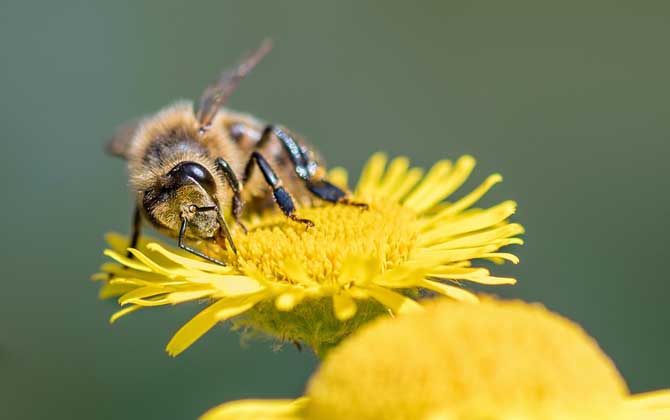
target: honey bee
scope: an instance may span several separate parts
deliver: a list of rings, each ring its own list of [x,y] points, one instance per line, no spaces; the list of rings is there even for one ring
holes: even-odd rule
[[[314,223],[296,215],[296,201],[303,205],[311,203],[313,198],[332,203],[342,203],[366,208],[365,204],[351,201],[349,193],[324,179],[325,170],[316,151],[303,140],[279,125],[266,124],[250,115],[232,111],[223,107],[239,83],[262,59],[271,49],[271,42],[267,39],[256,50],[249,54],[233,69],[222,73],[217,82],[205,89],[195,109],[192,102],[178,101],[154,114],[123,125],[107,143],[108,152],[127,160],[130,183],[136,198],[130,246],[136,247],[143,219],[147,221],[161,232],[177,239],[179,247],[206,260],[221,265],[225,264],[186,243],[211,241],[237,252],[224,214],[229,211],[235,221],[247,232],[241,221],[243,206],[263,209],[274,202],[288,218],[310,227]]]

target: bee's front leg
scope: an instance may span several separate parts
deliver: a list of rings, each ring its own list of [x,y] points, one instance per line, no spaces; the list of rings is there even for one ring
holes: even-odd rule
[[[247,233],[248,230],[241,220],[241,216],[243,205],[241,198],[241,192],[242,186],[230,165],[224,158],[217,158],[216,160],[217,170],[218,168],[233,191],[232,206],[232,214],[237,224]]]

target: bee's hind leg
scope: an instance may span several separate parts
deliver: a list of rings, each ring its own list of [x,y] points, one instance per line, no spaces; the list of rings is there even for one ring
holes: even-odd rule
[[[257,146],[259,148],[269,141],[272,135],[279,140],[288,154],[290,159],[299,178],[303,180],[307,189],[315,196],[327,202],[351,205],[367,209],[368,204],[352,201],[347,193],[335,185],[324,179],[315,179],[316,165],[312,160],[311,162],[308,155],[292,136],[280,128],[273,125],[268,125],[264,129]]]
[[[335,185],[324,179],[315,180],[311,179],[305,182],[306,187],[312,194],[321,199],[328,202],[350,205],[366,209],[369,208],[367,204],[354,201],[350,199],[347,193]]]

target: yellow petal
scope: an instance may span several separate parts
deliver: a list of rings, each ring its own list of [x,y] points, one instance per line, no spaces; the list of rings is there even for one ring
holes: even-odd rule
[[[453,265],[445,265],[434,268],[429,276],[443,277],[458,280],[466,276],[470,277],[479,276],[486,276],[490,274],[490,273],[487,269],[479,267],[464,267]]]
[[[425,249],[416,251],[412,258],[424,258],[433,257],[444,264],[445,263],[467,260],[478,258],[482,258],[489,253],[498,249],[499,248],[495,245],[489,245],[478,247],[458,249],[448,250],[435,250]]]
[[[422,213],[432,208],[450,195],[464,183],[472,171],[475,165],[475,159],[468,155],[459,158],[449,176],[423,194],[420,200],[413,208],[417,213]]]
[[[403,204],[405,207],[416,210],[421,204],[424,196],[429,195],[434,188],[439,185],[443,179],[447,176],[451,169],[451,162],[448,160],[441,160],[434,164],[427,174],[422,180],[415,190],[404,199]]]
[[[118,300],[120,305],[124,305],[128,303],[137,303],[137,301],[150,297],[164,294],[172,291],[175,289],[161,287],[147,286],[137,288],[121,296]]]
[[[256,295],[221,299],[208,307],[195,316],[180,328],[167,345],[166,350],[171,356],[176,356],[182,352],[212,328],[217,322],[240,314],[253,307],[256,302],[262,298],[262,294]]]
[[[206,289],[202,290],[196,290],[180,291],[169,293],[166,297],[167,302],[174,305],[190,301],[204,298],[212,295],[216,291],[213,289]]]
[[[135,287],[131,285],[117,284],[112,284],[108,283],[104,285],[100,290],[98,295],[100,299],[107,299],[113,297],[119,296],[130,291]]]
[[[506,238],[508,239],[503,239],[496,241],[496,244],[502,247],[510,245],[522,245],[524,244],[524,240],[520,238]]]
[[[470,281],[476,283],[486,285],[513,285],[517,283],[517,279],[510,277],[484,276],[473,276],[471,277],[463,277],[462,280]],[[448,279],[450,277],[443,277]]]
[[[445,266],[438,267],[426,275],[426,277],[433,278],[453,280],[463,280],[475,282],[480,284],[493,285],[509,285],[517,283],[515,278],[497,277],[491,276],[489,271],[484,268],[459,267],[452,265],[447,265]]]
[[[258,419],[269,420],[298,420],[303,418],[302,413],[308,402],[308,397],[302,397],[295,400],[242,400],[226,403],[216,407],[206,412],[199,420],[254,420]]]
[[[120,234],[115,232],[111,232],[105,235],[105,240],[114,251],[121,254],[125,254],[130,244],[130,236],[125,234]],[[140,237],[137,244],[135,248],[140,250],[144,250],[149,242],[153,240],[149,237]]]
[[[401,184],[407,173],[409,166],[409,159],[404,157],[400,157],[392,160],[388,166],[386,173],[377,189],[377,196],[383,197],[388,193],[395,190]]]
[[[425,245],[430,249],[446,249],[469,248],[493,243],[520,234],[524,233],[524,228],[519,224],[514,223],[510,224],[506,224],[495,228],[482,231],[476,233],[472,233],[450,239],[447,241],[432,245]]]
[[[225,321],[244,312],[252,307],[262,299],[266,298],[266,295],[261,293],[251,295],[232,298],[227,307],[220,309],[216,312],[215,316],[218,321]],[[237,303],[231,302],[236,299]]]
[[[104,250],[104,255],[109,257],[126,267],[139,271],[146,272],[152,272],[151,268],[150,268],[134,259],[130,259],[121,254],[111,250]]]
[[[430,224],[440,221],[461,212],[474,204],[496,184],[502,181],[502,176],[499,174],[492,174],[483,183],[465,196],[444,208],[444,209],[433,216],[428,222]]]
[[[347,291],[352,298],[362,300],[369,299],[370,295],[367,290],[367,289],[360,287],[355,287],[355,286],[348,289],[347,290]]]
[[[422,178],[424,173],[424,170],[420,168],[411,168],[407,173],[407,174],[399,185],[394,190],[389,192],[387,196],[380,195],[380,197],[388,200],[391,202],[397,202],[403,200],[405,197],[415,186]]]
[[[114,252],[116,252],[120,254],[125,253],[128,247],[130,242],[128,236],[113,232],[111,232],[105,235],[105,241],[107,242]]]
[[[423,310],[420,304],[412,299],[403,295],[382,287],[374,285],[367,285],[365,288],[369,295],[391,310],[395,314],[400,314],[416,312]]]
[[[366,164],[362,174],[361,174],[355,194],[356,196],[365,197],[370,195],[376,188],[383,174],[387,159],[386,155],[382,153],[375,153],[370,158]]]
[[[333,295],[333,304],[334,312],[336,316],[340,321],[344,321],[349,319],[353,317],[357,310],[357,306],[353,299],[348,293],[344,292],[345,293],[341,293]]]
[[[275,303],[276,308],[281,311],[290,311],[303,300],[305,296],[305,292],[297,288],[291,288],[291,289],[281,294],[276,298]]]
[[[163,283],[168,282],[174,282],[174,280],[168,279],[163,275],[161,274],[148,271],[139,271],[135,269],[126,267],[115,263],[106,263],[101,266],[101,270],[109,274],[110,281],[120,278],[133,278]],[[140,263],[133,259],[132,261]],[[142,264],[143,267],[146,267]]]
[[[430,270],[437,265],[437,261],[433,260],[432,262],[424,262],[423,264],[415,263],[414,264],[406,263],[384,272],[372,281],[377,285],[392,288],[402,288],[414,286],[418,280],[423,279]]]
[[[495,259],[499,259],[508,261],[513,263],[514,264],[518,264],[520,259],[516,256],[512,254],[508,253],[488,253],[483,255],[482,254],[482,258]]]
[[[124,308],[116,312],[111,316],[109,321],[111,325],[113,323],[120,318],[141,308],[141,306],[136,305],[132,305]]]
[[[105,280],[103,281],[109,280],[110,276],[109,273],[103,272],[99,272],[101,273],[96,273],[90,276],[90,279],[94,281],[96,281]]]
[[[370,281],[376,273],[380,271],[379,261],[374,258],[369,258],[363,257],[353,256],[346,259],[343,263],[337,283],[342,286],[350,284],[355,284],[362,285]]]
[[[478,302],[479,300],[475,295],[459,287],[444,284],[439,282],[428,280],[423,280],[418,284],[419,286],[436,292],[452,298],[456,300],[465,302],[474,303]]]
[[[494,226],[503,221],[513,214],[516,209],[516,203],[512,201],[506,201],[486,210],[473,213],[475,214],[466,215],[453,221],[436,226],[422,235],[419,240],[419,244],[424,246],[435,243],[445,241],[449,238],[469,232],[472,232]]]
[[[185,268],[192,270],[197,270],[216,273],[231,273],[232,268],[204,261],[196,260],[197,259],[182,256],[168,250],[157,243],[153,242],[147,245],[147,249],[158,253],[170,260],[181,265]]]
[[[136,249],[129,249],[133,256],[148,267],[153,271],[161,274],[173,279],[177,277],[184,277],[189,275],[192,271],[187,269],[179,268],[179,266],[170,261],[174,266],[167,266],[159,263],[154,259],[148,257],[148,256]]]
[[[670,389],[663,389],[634,395],[630,396],[626,402],[627,405],[642,409],[665,408],[670,410]]]
[[[334,167],[328,171],[327,179],[332,183],[337,186],[343,189],[348,189],[348,173],[345,168],[339,167]]]
[[[175,281],[167,279],[165,276],[158,276],[159,281],[153,280],[149,280],[142,278],[137,278],[140,277],[145,277],[143,272],[139,276],[136,271],[133,275],[137,275],[137,277],[115,277],[109,280],[108,284],[130,285],[137,286],[166,287],[184,285],[188,283],[184,281]]]
[[[206,276],[201,274],[199,277],[190,277],[187,279],[193,282],[215,287],[219,291],[218,296],[225,297],[231,297],[258,292],[264,289],[265,287],[259,280],[243,275],[208,275]]]

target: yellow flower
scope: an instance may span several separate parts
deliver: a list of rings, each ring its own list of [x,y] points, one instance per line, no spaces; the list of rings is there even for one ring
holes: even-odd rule
[[[309,382],[305,396],[297,400],[245,400],[228,403],[210,410],[200,420],[267,419],[337,419],[524,420],[600,420],[645,420],[670,418],[670,390],[631,396],[624,381],[609,358],[578,325],[539,306],[516,301],[483,300],[479,305],[440,300],[426,307],[424,312],[374,322],[360,330],[331,352]]]
[[[471,259],[518,262],[513,254],[497,252],[503,246],[523,243],[516,235],[523,233],[523,226],[506,221],[515,211],[515,202],[507,201],[487,209],[470,208],[494,185],[502,180],[499,174],[492,175],[470,193],[451,203],[443,202],[467,179],[475,164],[473,157],[463,156],[453,165],[448,161],[439,161],[424,177],[422,169],[411,168],[406,158],[397,158],[388,164],[385,155],[376,154],[368,161],[353,196],[354,200],[370,204],[368,210],[346,205],[326,205],[300,208],[300,216],[313,220],[315,227],[308,229],[289,220],[277,211],[251,215],[245,222],[249,228],[248,235],[235,228],[232,233],[239,253],[211,249],[207,252],[228,263],[226,267],[212,264],[180,251],[170,250],[156,242],[141,241],[137,249],[130,250],[136,258],[125,258],[126,239],[112,234],[108,239],[112,249],[105,253],[118,263],[106,263],[94,278],[105,282],[101,292],[103,298],[119,296],[118,301],[124,308],[112,316],[112,320],[141,308],[208,299],[214,302],[184,325],[167,345],[168,354],[178,355],[217,323],[235,317],[235,327],[271,334],[285,340],[304,342],[322,354],[364,323],[382,314],[399,314],[422,309],[415,299],[428,291],[462,301],[476,301],[477,297],[460,286],[462,281],[491,285],[513,284],[515,279],[492,276],[486,268],[471,267]],[[334,169],[328,177],[333,182],[345,187],[347,175],[343,169]]]

